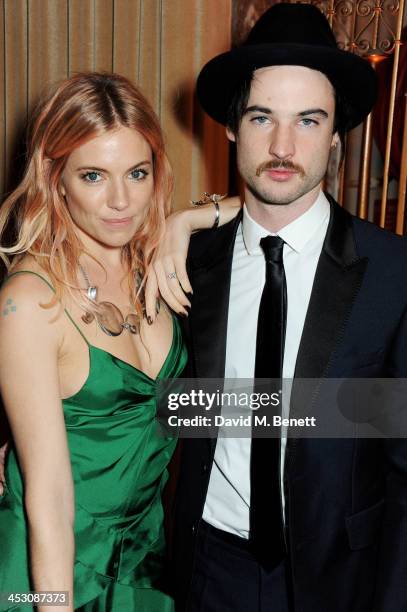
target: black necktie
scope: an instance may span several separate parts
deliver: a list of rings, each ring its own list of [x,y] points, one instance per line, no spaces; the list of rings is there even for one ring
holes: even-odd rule
[[[271,570],[283,560],[286,551],[280,489],[280,437],[267,437],[267,429],[260,431],[253,426],[252,430],[251,465],[250,537],[254,555],[266,570]],[[284,242],[279,236],[268,236],[259,240],[266,259],[266,278],[259,309],[256,348],[255,373],[255,392],[273,393],[281,389],[280,383],[282,375],[286,322],[286,285],[283,261],[283,250]],[[280,407],[275,408],[271,405],[253,412],[258,416],[266,416],[269,422],[275,414],[280,414]],[[265,386],[258,382],[260,378],[274,380]]]

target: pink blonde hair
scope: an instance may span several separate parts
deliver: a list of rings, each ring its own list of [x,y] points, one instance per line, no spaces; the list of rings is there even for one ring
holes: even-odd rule
[[[9,273],[25,254],[31,254],[49,276],[56,290],[56,297],[50,304],[61,298],[65,289],[74,297],[73,289],[78,286],[77,277],[79,256],[86,251],[75,232],[75,228],[60,190],[60,179],[69,155],[77,148],[98,135],[121,126],[134,129],[144,137],[151,147],[153,160],[154,190],[152,201],[145,218],[130,242],[123,247],[123,255],[128,262],[131,297],[137,311],[141,313],[140,291],[135,280],[137,276],[145,280],[156,248],[163,236],[165,219],[170,210],[173,181],[171,168],[165,152],[163,135],[157,118],[150,104],[138,88],[123,76],[112,73],[89,73],[77,74],[59,84],[55,90],[41,100],[34,114],[28,141],[28,158],[23,180],[0,207],[0,245],[3,240],[4,232],[13,220],[16,224],[16,238],[11,246],[0,246],[0,255]]]

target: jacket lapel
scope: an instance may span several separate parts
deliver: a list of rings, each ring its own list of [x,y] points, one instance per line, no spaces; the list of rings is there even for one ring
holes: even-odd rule
[[[191,311],[185,329],[189,347],[190,376],[198,378],[224,378],[225,368],[227,328],[231,275],[232,269],[233,249],[237,231],[242,217],[241,212],[233,221],[223,226],[214,232],[210,230],[197,234],[192,238],[188,261],[188,273],[194,292],[191,299]],[[216,437],[207,439],[209,451],[212,457],[215,451],[216,443]]]
[[[189,319],[190,355],[192,361],[192,369],[198,378],[223,378],[225,370],[226,342],[230,286],[234,243],[242,215],[240,213],[233,221],[223,226],[214,232],[210,230],[196,235],[196,239],[192,242],[189,257],[189,275],[194,292],[191,302],[191,311]]]
[[[342,209],[333,199],[329,197],[331,205],[331,216],[326,236],[317,268],[297,358],[295,373],[295,378],[321,378],[326,376],[332,355],[341,337],[354,302],[360,288],[367,263],[367,259],[358,257],[353,231],[351,215]]]
[[[351,215],[342,209],[330,196],[331,215],[326,237],[318,264],[298,354],[290,402],[290,416],[301,418],[312,414],[312,408],[317,398],[321,379],[329,376],[331,363],[335,352],[340,343],[355,300],[361,286],[368,259],[358,257],[354,236]],[[298,446],[303,440],[291,436],[289,428],[285,465],[287,472],[292,468]]]

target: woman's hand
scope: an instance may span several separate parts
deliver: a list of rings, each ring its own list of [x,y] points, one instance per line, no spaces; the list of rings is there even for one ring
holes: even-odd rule
[[[187,314],[186,308],[191,306],[185,293],[193,293],[186,271],[186,260],[192,228],[190,210],[173,212],[166,220],[166,229],[164,237],[156,252],[152,268],[147,279],[145,294],[147,315],[154,321],[156,316],[155,303],[159,290],[163,298],[174,311],[183,314]]]
[[[152,267],[147,280],[145,294],[147,316],[154,322],[156,314],[155,307],[156,298],[159,292],[170,308],[179,314],[187,316],[190,302],[185,294],[192,293],[192,288],[186,270],[186,262],[191,234],[198,230],[211,228],[214,224],[216,212],[213,202],[207,204],[174,212],[167,218],[165,235],[156,252]],[[220,211],[219,226],[231,221],[237,214],[242,206],[239,197],[223,199],[219,204]]]

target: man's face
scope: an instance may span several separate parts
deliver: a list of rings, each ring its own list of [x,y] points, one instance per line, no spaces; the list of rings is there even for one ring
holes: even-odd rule
[[[273,66],[257,70],[254,74],[247,106],[237,136],[227,130],[227,134],[230,140],[236,141],[238,169],[246,185],[246,202],[255,201],[265,204],[288,205],[294,203],[312,204],[318,193],[320,184],[326,171],[330,150],[338,141],[338,134],[332,134],[335,108],[334,90],[328,79],[320,72],[300,66]]]

